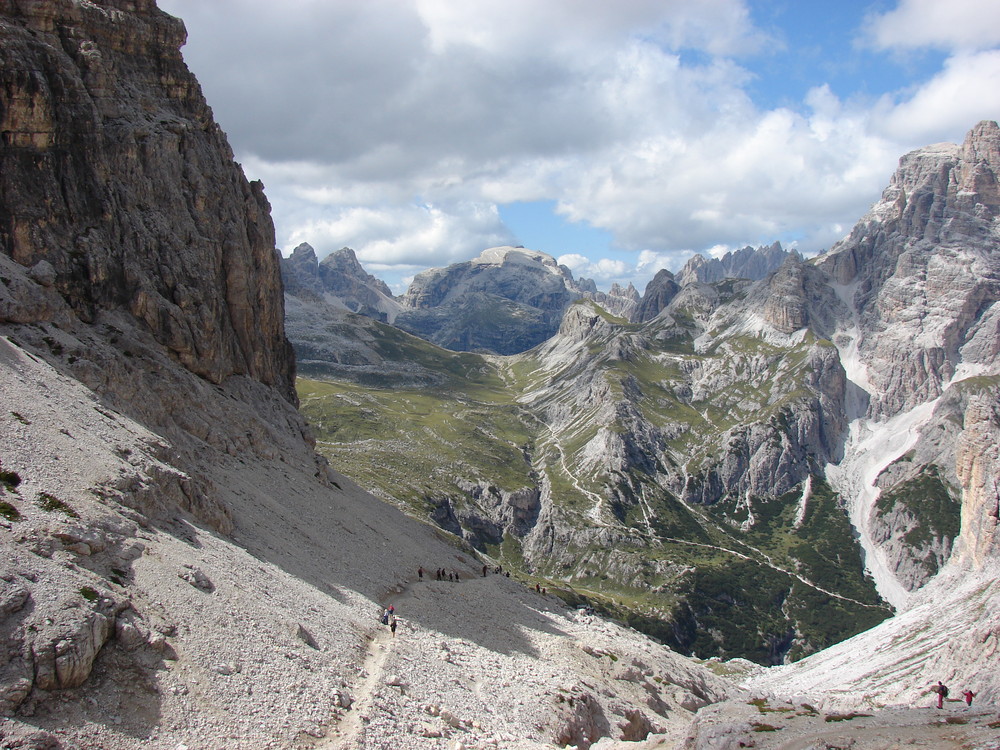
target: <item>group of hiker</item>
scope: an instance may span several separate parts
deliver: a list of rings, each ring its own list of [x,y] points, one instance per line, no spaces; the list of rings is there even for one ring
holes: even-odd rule
[[[445,581],[445,580],[454,582],[460,580],[460,573],[456,570],[449,571],[444,568],[438,568],[435,572],[435,580],[440,581]],[[424,575],[424,571],[422,567],[419,567],[417,571],[419,580],[423,580]]]
[[[381,623],[389,627],[394,638],[397,628],[397,620],[395,616],[395,610],[394,605],[390,604],[383,612],[381,619]]]
[[[395,637],[397,626],[397,620],[394,606],[390,604],[383,612],[380,619],[381,624],[388,626]],[[435,581],[446,581],[457,582],[461,580],[460,573],[456,570],[449,571],[445,568],[437,568],[434,573]],[[504,570],[503,566],[497,565],[491,569],[494,574],[511,578],[510,570]],[[424,580],[425,573],[430,574],[421,565],[417,570],[417,576],[420,581]],[[483,564],[482,569],[482,576],[486,578],[490,571],[490,566]],[[543,595],[547,594],[547,590],[536,583],[535,591]]]
[[[931,688],[931,692],[936,693],[937,697],[937,708],[942,709],[945,698],[949,695],[949,689],[939,680],[936,685]],[[961,693],[967,706],[971,706],[976,693],[967,689]]]

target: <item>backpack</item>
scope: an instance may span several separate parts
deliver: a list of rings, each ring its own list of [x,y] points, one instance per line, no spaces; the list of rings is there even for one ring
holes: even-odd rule
[[[942,685],[940,689],[940,693],[942,697],[947,697],[949,693],[948,689],[946,686]]]

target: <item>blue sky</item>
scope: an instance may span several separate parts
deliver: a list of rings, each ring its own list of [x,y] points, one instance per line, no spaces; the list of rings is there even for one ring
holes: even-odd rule
[[[308,241],[322,256],[345,245],[354,248],[365,267],[401,293],[417,271],[473,258],[491,245],[516,244],[549,253],[605,290],[613,281],[642,289],[659,268],[677,269],[694,253],[713,254],[778,240],[811,255],[841,238],[879,196],[902,153],[933,142],[960,141],[976,121],[1000,117],[1000,3],[995,0],[888,0],[815,3],[802,0],[542,0],[285,0],[159,0],[160,7],[184,19],[190,36],[183,52],[249,177],[263,180],[283,252]]]

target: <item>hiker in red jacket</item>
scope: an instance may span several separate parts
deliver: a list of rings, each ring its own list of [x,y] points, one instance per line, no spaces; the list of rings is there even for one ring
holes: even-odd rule
[[[976,694],[970,690],[965,690],[962,695],[968,707],[972,705],[972,701]]]

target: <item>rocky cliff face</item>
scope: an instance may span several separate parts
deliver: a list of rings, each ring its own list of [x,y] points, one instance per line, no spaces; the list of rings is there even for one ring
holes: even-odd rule
[[[1000,131],[994,122],[982,122],[971,131],[963,145],[940,144],[905,155],[881,199],[850,233],[817,263],[846,289],[858,314],[857,352],[865,360],[874,398],[869,407],[871,417],[887,416],[937,397],[964,364],[964,374],[995,365],[1000,269],[997,180]]]
[[[185,35],[182,24],[147,2],[51,2],[0,2],[0,361],[4,385],[0,450],[4,561],[0,623],[9,647],[0,663],[0,711],[43,705],[45,692],[77,687],[89,678],[99,654],[117,636],[149,654],[153,611],[130,603],[130,570],[143,553],[140,527],[192,523],[228,535],[239,524],[233,496],[219,487],[212,468],[223,460],[287,461],[326,481],[325,463],[310,455],[294,389],[294,360],[284,334],[281,284],[269,210],[260,185],[247,183],[179,51]]]
[[[882,197],[844,240],[816,263],[832,277],[831,287],[847,302],[853,320],[841,324],[835,339],[854,383],[864,396],[857,442],[848,443],[845,466],[869,465],[869,480],[879,488],[876,494],[857,488],[855,512],[860,528],[871,537],[871,557],[884,572],[885,586],[914,590],[930,580],[959,545],[959,519],[964,550],[980,563],[996,523],[991,511],[997,494],[967,472],[971,464],[990,464],[978,434],[989,429],[989,418],[975,403],[997,397],[1000,236],[996,187],[1000,130],[994,122],[982,122],[970,131],[963,145],[939,144],[905,155]],[[970,432],[962,428],[970,413],[985,416]],[[907,439],[892,438],[894,421],[905,426]],[[979,446],[975,460],[967,452],[972,444]],[[868,432],[867,445],[859,437]]]
[[[639,306],[635,315],[637,322],[646,322],[654,318],[670,303],[680,290],[680,286],[671,272],[662,268],[647,285]]]
[[[0,85],[4,94],[0,122],[0,249],[19,264],[38,268],[82,322],[96,322],[104,313],[123,312],[133,317],[187,369],[216,383],[238,373],[276,387],[294,403],[294,357],[284,337],[281,285],[268,206],[260,184],[247,183],[179,51],[186,36],[181,22],[157,10],[152,0],[91,3],[53,2],[3,2],[0,53]]]

